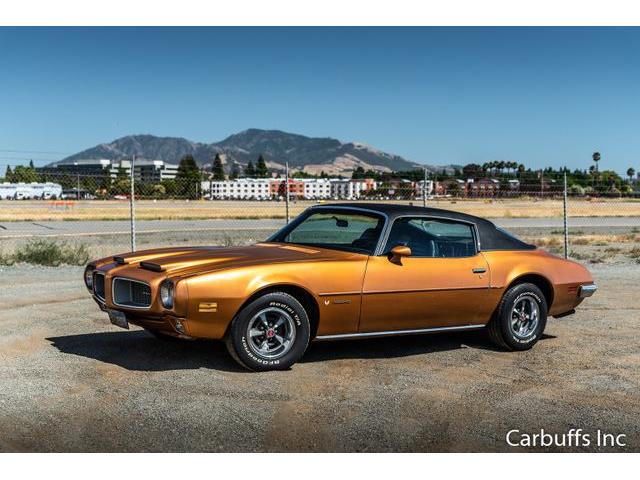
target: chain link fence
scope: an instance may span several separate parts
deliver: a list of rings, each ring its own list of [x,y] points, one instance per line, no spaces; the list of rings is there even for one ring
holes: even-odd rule
[[[551,252],[586,262],[632,262],[635,266],[640,258],[640,197],[596,185],[590,189],[569,184],[566,188],[562,176],[547,174],[523,182],[517,178],[486,179],[470,182],[448,178],[440,180],[433,173],[428,180],[390,180],[368,184],[363,180],[357,189],[344,179],[337,187],[328,180],[306,187],[302,179],[290,178],[288,203],[284,179],[244,180],[229,190],[228,184],[197,178],[133,178],[129,175],[49,173],[40,176],[38,184],[0,184],[0,260],[6,263],[29,244],[56,242],[82,251],[89,257],[105,256],[132,250],[174,245],[243,245],[263,240],[311,205],[321,202],[376,202],[421,205],[458,211],[490,219],[499,226]]]

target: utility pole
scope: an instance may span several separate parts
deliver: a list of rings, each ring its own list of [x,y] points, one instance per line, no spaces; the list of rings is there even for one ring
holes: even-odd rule
[[[428,193],[427,188],[427,184],[428,172],[426,166],[423,171],[423,187],[422,191],[423,195],[423,207],[426,207],[427,195]]]
[[[76,194],[77,200],[80,200],[80,175],[78,171],[77,176],[77,196]]]
[[[289,167],[288,162],[289,161],[285,162],[285,196],[286,218],[286,223],[288,224],[290,220],[289,203]]]
[[[135,193],[134,180],[135,178],[134,173],[135,155],[133,155],[131,160],[130,169],[130,222],[131,244],[131,248],[132,252],[136,252],[136,241],[135,218]]]
[[[543,175],[544,171],[542,168],[540,171],[540,188],[541,198],[543,197],[544,189],[544,177]]]

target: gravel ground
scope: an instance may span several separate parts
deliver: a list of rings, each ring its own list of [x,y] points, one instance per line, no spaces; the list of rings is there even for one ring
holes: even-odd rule
[[[596,429],[627,436],[624,451],[640,451],[640,356],[638,352],[640,319],[637,301],[640,267],[632,263],[591,266],[601,291],[583,304],[575,316],[549,322],[544,339],[531,351],[519,353],[497,352],[481,334],[451,334],[312,344],[303,361],[287,372],[249,373],[238,369],[220,343],[206,341],[162,343],[140,330],[124,331],[111,326],[89,297],[81,282],[81,268],[0,267],[0,442],[0,451],[521,451],[504,443],[506,431],[565,433],[575,427],[595,435]],[[591,445],[583,451],[621,450]],[[554,448],[559,451],[581,450],[573,448]]]

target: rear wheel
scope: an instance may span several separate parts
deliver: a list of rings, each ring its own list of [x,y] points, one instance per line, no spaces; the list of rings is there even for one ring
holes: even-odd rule
[[[307,347],[310,337],[310,326],[308,316],[303,306],[292,296],[283,292],[267,293],[252,302],[241,310],[234,320],[226,339],[226,345],[229,352],[237,362],[248,369],[258,371],[287,369],[302,357]]]
[[[541,337],[546,325],[547,317],[547,305],[544,295],[537,286],[529,283],[523,283],[511,287],[504,295],[488,327],[489,334],[493,342],[500,347],[509,350],[526,350],[532,347]]]

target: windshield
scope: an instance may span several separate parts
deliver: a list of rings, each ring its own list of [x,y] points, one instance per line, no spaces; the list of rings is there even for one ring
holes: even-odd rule
[[[317,209],[304,213],[293,222],[285,227],[268,240],[272,242],[290,243],[364,253],[370,255],[374,253],[384,224],[384,218],[379,214],[339,209]]]

